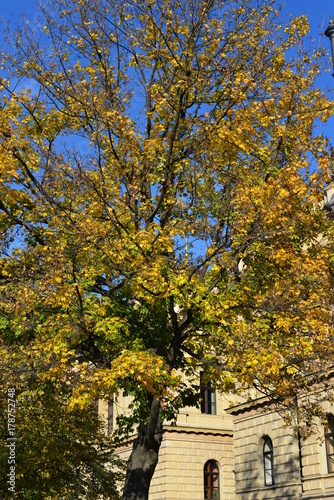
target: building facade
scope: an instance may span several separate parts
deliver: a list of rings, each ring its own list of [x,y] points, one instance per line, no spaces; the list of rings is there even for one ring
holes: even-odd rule
[[[235,491],[237,500],[288,499],[334,499],[334,424],[333,409],[327,404],[328,423],[325,427],[319,419],[317,423],[317,432],[306,439],[298,438],[298,433],[290,427],[285,425],[283,418],[276,412],[257,402],[257,407],[253,404],[243,403],[228,410],[233,416],[234,425],[233,440],[235,467]]]
[[[165,425],[159,460],[151,485],[149,500],[250,500],[289,499],[293,500],[334,499],[334,417],[331,417],[333,410],[328,404],[325,410],[329,415],[327,427],[318,421],[318,434],[313,435],[306,440],[301,439],[293,429],[287,426],[280,415],[268,407],[265,400],[258,399],[251,402],[238,403],[230,401],[209,387],[202,389],[202,404],[200,408],[186,408],[181,410],[175,426]],[[99,401],[99,413],[103,415],[108,423],[108,429],[111,433],[118,415],[126,413],[130,400],[120,397],[110,402]],[[131,444],[120,451],[120,456],[126,459],[131,450]]]

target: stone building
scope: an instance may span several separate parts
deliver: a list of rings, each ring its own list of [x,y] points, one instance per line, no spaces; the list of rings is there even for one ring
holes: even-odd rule
[[[277,412],[269,410],[265,399],[250,403],[236,405],[227,411],[233,416],[234,425],[233,440],[235,471],[235,499],[240,500],[288,499],[334,499],[334,424],[333,409],[328,405],[324,408],[328,415],[328,423],[326,428],[318,419],[318,432],[305,440],[298,438],[298,434],[290,427],[286,426],[283,420]]]
[[[330,417],[334,409],[327,406],[325,410],[329,416],[329,421],[326,429],[319,420],[319,433],[305,440],[301,439],[294,430],[286,425],[278,413],[270,409],[264,397],[249,402],[239,403],[231,401],[208,386],[202,389],[202,401],[201,408],[184,408],[179,414],[176,426],[165,425],[159,460],[150,488],[150,500],[250,500],[289,499],[293,500],[334,499],[334,417]],[[108,402],[99,401],[99,412],[105,416],[110,433],[115,424],[117,415],[126,413],[129,402],[128,398],[120,397],[116,400]],[[120,455],[126,459],[131,449],[131,444],[120,451]]]

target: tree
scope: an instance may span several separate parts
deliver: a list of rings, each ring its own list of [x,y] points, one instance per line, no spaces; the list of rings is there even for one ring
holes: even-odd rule
[[[305,15],[281,26],[282,15],[271,1],[177,0],[50,0],[41,10],[43,30],[24,27],[12,38],[15,51],[3,55],[1,126],[1,199],[2,257],[0,263],[2,322],[2,378],[28,390],[32,370],[34,387],[64,379],[69,382],[69,408],[83,408],[93,400],[122,390],[134,398],[131,418],[119,423],[137,432],[127,470],[122,500],[146,499],[162,440],[161,421],[173,417],[182,405],[198,403],[197,383],[200,369],[222,392],[253,387],[291,408],[296,394],[304,394],[328,368],[332,354],[333,230],[321,207],[328,142],[314,127],[319,120],[325,121],[332,115],[332,104],[315,85],[322,61],[321,51],[308,52],[302,42],[309,29]],[[303,398],[306,418],[310,413],[313,403]]]
[[[99,420],[91,405],[83,410],[75,409],[69,410],[65,387],[61,398],[59,388],[56,390],[49,381],[44,387],[39,386],[34,391],[30,384],[28,391],[17,399],[14,427],[15,440],[14,458],[9,465],[8,445],[14,441],[8,441],[8,418],[2,418],[0,422],[1,435],[0,446],[0,468],[2,472],[0,486],[1,498],[17,498],[27,500],[38,500],[66,498],[66,500],[82,498],[91,499],[102,498],[119,498],[117,488],[123,479],[121,462],[112,455],[113,449],[110,440],[106,436],[103,422]],[[14,464],[14,488],[9,490],[9,466]],[[6,394],[1,400],[1,415],[7,415],[8,398]]]

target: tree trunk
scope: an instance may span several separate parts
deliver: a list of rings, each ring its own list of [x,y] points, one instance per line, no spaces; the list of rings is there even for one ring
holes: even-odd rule
[[[148,500],[149,489],[151,480],[153,476],[158,460],[158,456],[162,438],[162,427],[159,421],[160,402],[157,400],[153,400],[151,407],[149,420],[143,432],[134,440],[133,449],[128,461],[125,483],[123,493],[122,500]]]

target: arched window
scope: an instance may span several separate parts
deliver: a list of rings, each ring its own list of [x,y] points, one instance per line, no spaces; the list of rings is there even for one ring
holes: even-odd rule
[[[327,463],[328,471],[329,473],[334,472],[334,416],[330,415],[328,419],[328,423],[326,427],[325,428],[325,443],[326,447]]]
[[[264,440],[263,449],[263,454],[264,476],[264,482],[266,486],[270,486],[274,484],[274,472],[273,451],[273,447],[271,439],[267,436]]]
[[[205,500],[219,500],[219,469],[218,464],[215,460],[211,460],[205,463],[204,470],[204,496]]]

